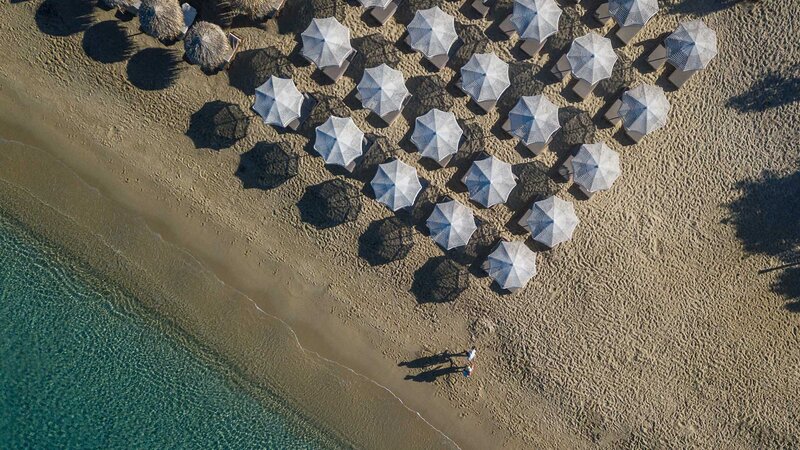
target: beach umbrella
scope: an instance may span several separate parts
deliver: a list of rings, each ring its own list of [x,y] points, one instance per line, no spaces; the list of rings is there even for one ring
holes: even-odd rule
[[[430,158],[440,163],[445,162],[458,151],[463,132],[456,119],[455,115],[450,112],[445,112],[434,108],[424,115],[417,118],[412,135],[411,140],[423,157]]]
[[[397,159],[380,165],[377,172],[370,183],[377,200],[385,204],[393,211],[412,206],[422,188],[416,169],[408,165]]]
[[[328,228],[354,221],[358,218],[362,207],[362,196],[356,187],[341,179],[332,179],[316,185],[309,186],[297,204],[302,221],[320,229]]]
[[[390,4],[392,0],[359,0],[359,3],[365,8],[385,8]]]
[[[609,0],[608,5],[609,13],[620,26],[643,26],[659,11],[658,0]]]
[[[143,32],[157,39],[162,42],[173,42],[179,39],[183,35],[185,26],[184,21],[183,12],[178,2],[174,0],[142,0],[138,15],[140,23],[140,27]]]
[[[573,74],[577,77],[593,85],[602,80],[610,77],[617,59],[617,55],[614,51],[610,40],[593,32],[587,34],[574,40],[567,54],[567,58]]]
[[[239,9],[250,18],[258,20],[273,16],[283,5],[283,0],[229,0],[232,7]]]
[[[717,40],[716,33],[705,25],[703,21],[699,19],[679,24],[675,31],[664,40],[668,61],[676,68],[683,71],[703,70],[717,54]]]
[[[432,8],[417,11],[407,28],[408,32],[410,46],[415,50],[420,52],[429,58],[448,54],[452,46],[458,38],[454,23],[454,17],[441,10],[437,5]]]
[[[323,157],[326,164],[332,164],[350,168],[356,159],[362,155],[363,149],[364,134],[356,125],[351,118],[344,118],[332,116],[325,122],[316,128],[315,135],[314,150]]]
[[[500,59],[494,52],[490,53],[474,54],[469,60],[461,69],[462,85],[462,89],[477,102],[492,101],[497,101],[505,90],[510,86],[508,64]]]
[[[293,80],[271,76],[267,81],[256,89],[255,98],[255,102],[252,109],[259,114],[263,119],[263,123],[285,128],[292,122],[301,117],[301,110],[303,102],[303,96],[297,88]]]
[[[413,248],[414,244],[413,231],[412,227],[396,217],[391,217],[373,222],[359,239],[359,255],[373,266],[385,264],[405,258]]]
[[[557,32],[559,27],[559,21],[562,11],[554,0],[514,0],[513,9],[511,20],[518,33],[520,39],[531,39],[541,42]]]
[[[366,69],[360,82],[358,83],[357,88],[363,106],[382,117],[388,114],[396,111],[400,111],[403,107],[405,100],[409,95],[402,72],[384,64],[375,67]]]
[[[525,286],[529,280],[535,276],[537,272],[536,265],[536,254],[531,250],[522,242],[512,242],[504,241],[499,243],[495,249],[488,257],[483,267],[491,278],[503,289],[514,291]]]
[[[463,181],[469,192],[470,198],[486,207],[490,207],[496,204],[503,203],[507,201],[509,195],[516,185],[516,180],[510,164],[494,157],[490,157],[477,161],[473,162],[463,179]]]
[[[233,50],[226,34],[218,25],[208,22],[201,21],[194,24],[188,31],[184,39],[184,44],[185,56],[190,63],[198,65],[205,72],[213,72],[224,67],[232,54]]]
[[[583,144],[572,160],[574,182],[590,193],[609,189],[621,173],[621,171],[618,153],[612,150],[605,143]]]
[[[548,142],[551,137],[561,126],[558,117],[558,107],[553,104],[543,95],[535,96],[523,96],[509,113],[510,129],[511,133],[527,145],[535,143],[543,143]]]
[[[288,145],[281,142],[277,143],[259,142],[250,150],[242,154],[240,158],[240,164],[236,174],[242,181],[244,188],[274,189],[298,174],[298,155],[290,150]]]
[[[446,250],[467,245],[473,233],[478,229],[475,220],[472,210],[468,207],[454,200],[445,202],[436,204],[433,211],[426,222],[430,234],[434,241]]]
[[[666,125],[668,113],[670,109],[670,105],[666,97],[662,88],[653,85],[643,84],[633,89],[629,90],[623,94],[619,114],[626,130],[645,135]]]
[[[333,17],[320,19],[315,18],[301,35],[303,45],[302,50],[302,55],[311,61],[319,68],[332,67],[340,67],[353,50],[350,41],[350,30]]]
[[[551,248],[572,238],[573,233],[579,222],[572,203],[562,200],[554,196],[534,203],[524,218],[520,221],[521,225],[530,232],[534,240]]]

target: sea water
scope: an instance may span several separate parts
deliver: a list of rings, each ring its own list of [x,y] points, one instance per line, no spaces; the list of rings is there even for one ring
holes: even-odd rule
[[[7,217],[0,215],[0,447],[5,449],[28,448],[336,448],[345,447],[318,424],[313,424],[275,395],[252,395],[249,387],[216,356],[144,307],[132,296],[97,275]]]

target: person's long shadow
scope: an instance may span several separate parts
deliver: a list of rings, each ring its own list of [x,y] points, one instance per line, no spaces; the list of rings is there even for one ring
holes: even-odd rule
[[[748,253],[768,255],[776,258],[782,262],[776,267],[766,267],[759,271],[760,274],[781,271],[771,287],[772,291],[786,299],[785,309],[794,312],[800,312],[800,170],[787,175],[766,170],[760,177],[738,182],[735,187],[741,193],[740,197],[727,205],[731,215],[723,222],[733,225],[737,236]]]
[[[421,369],[436,365],[447,363],[452,363],[452,358],[459,355],[446,350],[445,351],[432,355],[424,356],[413,360],[400,362],[398,366],[406,367],[416,369]]]
[[[433,382],[440,377],[460,372],[465,369],[461,367],[455,365],[446,367],[433,369],[416,374],[412,375],[407,375],[404,379],[413,381],[418,382]]]
[[[718,0],[708,1],[686,0],[669,0],[665,2],[664,8],[668,14],[689,14],[697,16],[703,16],[729,8],[741,3],[748,3],[754,6],[758,1],[750,0]]]
[[[731,98],[726,102],[726,106],[743,113],[752,112],[762,112],[768,109],[774,108],[800,101],[800,64],[795,64],[783,70],[771,70],[744,92]]]

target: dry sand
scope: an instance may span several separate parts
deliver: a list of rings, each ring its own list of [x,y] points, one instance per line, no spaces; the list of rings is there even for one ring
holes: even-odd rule
[[[487,277],[470,275],[471,287],[451,303],[420,303],[411,290],[418,268],[443,253],[423,234],[415,230],[415,246],[406,259],[375,267],[359,257],[359,238],[371,223],[392,213],[364,194],[362,213],[355,221],[322,231],[302,221],[297,205],[307,187],[337,177],[362,188],[360,180],[332,173],[305,151],[306,137],[279,133],[253,120],[246,138],[219,152],[196,148],[186,134],[191,114],[213,99],[234,102],[247,112],[253,98],[230,86],[225,72],[208,78],[195,67],[177,64],[174,80],[164,89],[142,90],[141,74],[158,68],[151,49],[161,45],[144,35],[133,36],[132,56],[108,64],[95,60],[90,37],[104,39],[114,15],[95,8],[86,24],[45,20],[67,0],[7,4],[0,9],[1,93],[10,89],[45,108],[50,124],[75,140],[90,139],[82,150],[53,150],[77,172],[119,181],[104,186],[119,197],[162,207],[148,212],[168,225],[193,223],[193,231],[210,238],[221,229],[233,236],[220,254],[209,254],[185,236],[173,235],[175,242],[198,254],[201,261],[222,262],[231,270],[223,278],[242,287],[260,305],[300,329],[315,349],[386,385],[463,447],[795,447],[800,446],[798,403],[800,364],[796,269],[759,272],[791,261],[798,244],[797,181],[800,59],[798,2],[668,2],[630,46],[619,50],[623,60],[635,61],[681,20],[698,16],[719,33],[720,53],[708,69],[668,96],[672,104],[668,126],[634,146],[618,139],[618,129],[600,128],[595,135],[622,154],[623,175],[611,190],[586,201],[573,197],[568,184],[557,185],[563,197],[575,201],[581,224],[573,240],[539,256],[539,274],[525,289],[512,295],[498,294]],[[301,155],[299,175],[273,190],[243,189],[236,175],[240,155],[258,142],[284,140]],[[239,264],[252,270],[276,262],[299,274],[291,283],[310,284],[327,298],[317,318],[303,317],[304,307],[276,304],[258,283],[233,269]],[[460,350],[474,343],[481,350],[474,378],[443,377],[428,385],[402,380],[409,371],[396,363],[446,350]],[[538,161],[551,169],[567,150],[562,136],[558,153],[536,157],[516,150],[513,141],[489,132],[484,149],[516,165]],[[237,28],[248,50],[274,45],[287,56],[297,44],[291,34],[280,35],[274,22],[264,28]],[[465,201],[465,193],[453,182],[457,168],[429,170],[418,162],[418,154],[399,150],[398,157],[417,166],[434,187]],[[403,26],[394,22],[378,29],[365,26],[355,5],[339,11],[356,38],[378,31],[393,43],[401,38]],[[578,108],[596,117],[612,96],[575,103],[560,95],[565,86],[542,73],[545,94],[559,105]],[[347,76],[335,85],[318,86],[309,67],[298,67],[293,74],[300,89],[345,97],[356,83]],[[477,213],[506,239],[524,239],[504,226],[521,211],[502,206]],[[406,118],[387,128],[374,128],[364,109],[352,113],[359,126],[398,142],[410,130]],[[407,77],[428,75],[415,54],[403,54],[400,67]],[[329,331],[342,326],[369,350],[346,348]],[[514,60],[513,39],[489,44],[505,60]],[[564,34],[583,34],[591,23],[583,3],[571,9],[586,20]],[[660,82],[660,73],[641,73],[636,62],[629,82]],[[488,21],[468,20],[457,11],[461,3],[442,3],[461,22],[487,27]],[[459,97],[453,110],[460,119],[473,118],[465,97]],[[475,119],[488,132],[501,118],[495,111]],[[550,51],[535,62],[548,70],[557,51]],[[134,35],[137,20],[119,24]],[[448,68],[438,75],[448,83],[455,73]]]

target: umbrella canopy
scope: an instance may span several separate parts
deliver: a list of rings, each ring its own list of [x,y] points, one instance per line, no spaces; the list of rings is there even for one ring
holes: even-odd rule
[[[360,4],[365,8],[384,8],[390,4],[392,0],[359,0]]]
[[[170,42],[178,40],[183,34],[184,26],[184,21],[183,12],[178,2],[171,0],[143,0],[139,9],[138,15],[140,22],[140,27],[143,32],[163,42]]]
[[[303,96],[297,88],[293,80],[271,76],[267,81],[256,89],[255,100],[253,108],[263,119],[264,123],[285,128],[293,121],[300,117],[303,100]]]
[[[487,207],[506,202],[509,195],[516,185],[516,180],[510,164],[491,156],[482,160],[473,162],[463,179],[464,184],[467,186],[471,199]]]
[[[522,224],[531,234],[534,240],[551,248],[572,238],[573,233],[579,222],[572,203],[562,200],[554,196],[534,203]]]
[[[706,26],[704,22],[698,19],[688,22],[681,23],[675,31],[664,40],[668,61],[678,69],[684,71],[700,70],[705,68],[717,54],[717,40],[716,33]]]
[[[662,88],[652,85],[645,84],[639,86],[624,93],[622,97],[622,105],[620,106],[619,113],[624,126],[627,130],[636,132],[645,135],[666,125],[668,113],[670,109],[670,105],[666,97]]]
[[[499,243],[495,250],[489,255],[484,267],[486,271],[495,281],[501,288],[513,291],[524,287],[531,278],[535,276],[537,272],[536,265],[536,254],[531,250],[522,242],[510,242],[504,241]]]
[[[572,160],[573,172],[574,181],[590,193],[609,189],[621,173],[621,171],[618,153],[612,150],[605,143],[583,144]]]
[[[519,37],[524,40],[531,39],[541,42],[558,31],[559,22],[562,12],[554,0],[514,0],[513,9],[511,20],[518,33]]]
[[[567,54],[567,58],[573,74],[577,77],[593,85],[602,80],[611,77],[614,66],[617,60],[617,56],[612,47],[611,41],[607,38],[603,37],[596,33],[591,32],[574,40]]]
[[[284,1],[280,0],[229,0],[232,6],[240,10],[249,17],[256,20],[266,18],[275,14],[282,5]]]
[[[461,69],[462,85],[462,89],[477,102],[490,101],[494,101],[498,100],[504,91],[510,86],[508,64],[500,59],[494,52],[490,53],[484,53],[474,54],[469,60]]]
[[[350,30],[333,17],[319,19],[315,18],[301,35],[303,45],[302,50],[302,55],[313,62],[316,66],[321,68],[341,66],[353,50],[350,41]]]
[[[325,122],[316,128],[314,150],[321,155],[327,164],[339,165],[345,167],[349,166],[355,159],[362,155],[364,135],[351,118],[344,118],[332,116]]]
[[[608,5],[609,13],[620,26],[643,26],[659,11],[658,0],[609,0]]]
[[[517,137],[525,144],[541,143],[548,142],[552,135],[561,127],[558,116],[558,107],[553,104],[543,95],[527,96],[521,97],[519,101],[509,113],[510,129],[512,134]]]
[[[357,87],[363,106],[369,109],[378,115],[383,116],[392,112],[399,111],[403,108],[405,100],[409,95],[402,72],[392,68],[385,64],[370,68],[365,70],[362,78]]]
[[[416,169],[406,164],[399,160],[395,160],[379,165],[378,170],[371,182],[371,186],[375,194],[377,200],[385,204],[393,211],[412,206],[422,188]]]
[[[458,38],[454,23],[454,17],[441,10],[437,5],[432,8],[417,11],[414,17],[407,27],[409,39],[409,43],[412,48],[420,52],[429,58],[447,54],[452,46]]]
[[[477,229],[477,227],[472,210],[468,207],[454,200],[436,204],[433,211],[427,220],[426,224],[434,241],[446,250],[467,245],[472,235]]]
[[[417,118],[411,140],[423,157],[430,158],[440,163],[458,151],[463,132],[456,119],[455,115],[450,112],[445,112],[438,109],[433,109],[424,115]]]
[[[194,24],[188,31],[184,39],[184,44],[185,56],[190,63],[200,66],[203,71],[212,72],[223,68],[226,64],[233,51],[226,34],[218,25],[208,22],[201,21]]]

